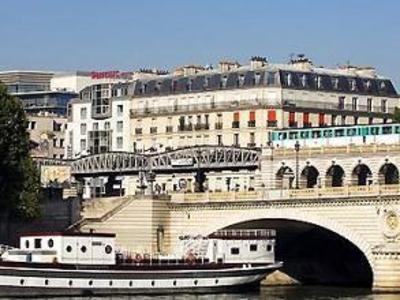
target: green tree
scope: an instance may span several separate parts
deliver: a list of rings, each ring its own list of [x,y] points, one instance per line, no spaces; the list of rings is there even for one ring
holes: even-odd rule
[[[37,217],[39,214],[39,194],[40,184],[38,171],[29,155],[29,134],[27,131],[27,126],[28,122],[20,101],[7,93],[6,87],[0,83],[0,210],[4,217],[9,217],[17,219],[28,219]]]
[[[395,108],[393,116],[393,121],[397,123],[400,123],[400,108],[396,107]]]

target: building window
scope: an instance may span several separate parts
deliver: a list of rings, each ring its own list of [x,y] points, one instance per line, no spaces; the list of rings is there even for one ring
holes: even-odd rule
[[[346,97],[342,96],[338,98],[338,109],[340,110],[344,110],[345,104],[345,98]]]
[[[306,128],[307,128],[311,127],[310,118],[309,120],[310,113],[308,112],[304,112],[303,115],[303,127]]]
[[[325,114],[323,113],[319,113],[319,126],[322,127],[326,125],[325,122]]]
[[[382,99],[381,102],[381,112],[386,113],[387,111],[387,101],[386,99]]]
[[[123,105],[117,105],[117,116],[119,117],[123,116]]]
[[[255,111],[251,111],[250,110],[249,115],[248,127],[255,127],[256,125],[256,118]]]
[[[372,111],[372,98],[367,98],[367,111],[370,112]]]
[[[57,139],[55,139],[57,138],[53,139],[53,147],[57,147]]]
[[[221,146],[222,145],[223,145],[222,135],[217,135],[217,144]]]
[[[240,113],[238,112],[234,112],[233,117],[232,128],[239,128],[240,126]]]
[[[80,133],[81,135],[85,135],[87,130],[87,128],[86,123],[82,123],[80,126]]]
[[[234,247],[236,248],[231,248],[231,255],[239,255],[240,251],[239,252],[239,248],[238,248]]]
[[[61,138],[59,142],[59,147],[62,148],[64,147],[64,139]]]
[[[117,137],[117,147],[118,149],[122,149],[123,147],[123,138],[121,137]]]
[[[85,120],[87,117],[87,108],[81,108],[80,111],[80,118],[81,120]]]
[[[295,117],[295,112],[289,112],[289,127],[297,127],[297,123]]]
[[[82,152],[86,150],[86,139],[81,139],[80,142],[80,151]]]
[[[32,130],[36,129],[36,121],[31,121],[29,125],[29,128]]]
[[[356,116],[354,116],[354,125],[358,125],[358,117]]]
[[[117,132],[122,133],[123,131],[123,122],[122,121],[118,121],[117,124]]]
[[[352,110],[356,111],[357,109],[357,97],[353,97],[352,100]]]
[[[255,134],[254,132],[250,132],[249,141],[248,147],[254,147],[256,146],[255,141]]]
[[[150,127],[150,134],[156,134],[157,132],[157,127]]]
[[[267,127],[276,127],[277,125],[276,111],[274,110],[268,110],[267,115]]]
[[[94,124],[93,122],[93,131],[95,131],[99,130],[99,125],[96,121]]]
[[[336,115],[332,115],[331,118],[331,125],[334,126],[336,125],[336,120],[337,116]]]
[[[342,117],[342,125],[346,125],[346,117],[344,114]]]
[[[110,130],[110,121],[109,123],[108,121],[104,123],[104,129],[106,130]]]
[[[239,146],[239,134],[237,133],[235,133],[233,137],[234,139],[234,141],[233,142],[234,146]]]
[[[137,135],[141,135],[142,133],[142,128],[135,128],[135,134]]]

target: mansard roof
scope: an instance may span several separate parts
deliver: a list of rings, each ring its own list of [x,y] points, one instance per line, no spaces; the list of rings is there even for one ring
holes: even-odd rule
[[[310,70],[301,70],[285,65],[269,65],[258,69],[252,69],[247,66],[241,67],[229,72],[221,72],[214,70],[210,70],[189,76],[161,76],[147,80],[136,80],[135,84],[133,96],[152,96],[223,90],[269,86],[274,87],[281,87],[290,89],[333,92],[379,96],[397,97],[398,95],[391,81],[388,79],[376,76],[368,76],[350,75],[343,71],[320,68],[314,68]]]

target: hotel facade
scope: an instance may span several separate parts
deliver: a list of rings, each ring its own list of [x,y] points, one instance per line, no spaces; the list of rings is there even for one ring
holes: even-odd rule
[[[125,83],[89,86],[80,93],[80,98],[73,101],[70,111],[67,142],[69,151],[66,157],[75,158],[83,155],[114,151],[143,152],[147,153],[167,151],[181,147],[189,147],[195,145],[218,145],[242,147],[269,147],[271,130],[286,128],[303,128],[382,123],[390,122],[394,109],[399,103],[399,98],[391,80],[378,75],[373,68],[348,65],[333,69],[314,66],[310,60],[301,55],[286,64],[273,64],[261,57],[253,57],[248,65],[241,66],[238,62],[223,61],[215,68],[190,65],[179,68],[170,74],[155,72],[138,72],[134,80]],[[207,189],[212,190],[225,190],[229,188],[243,190],[254,188],[255,172],[235,172],[208,173]],[[194,174],[160,175],[157,179],[162,191],[193,190]],[[134,194],[138,178],[124,178],[125,191]],[[230,185],[225,185],[228,177]]]

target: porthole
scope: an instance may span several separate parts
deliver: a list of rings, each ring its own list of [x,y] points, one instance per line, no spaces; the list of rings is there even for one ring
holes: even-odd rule
[[[112,286],[113,284],[113,282],[111,281],[109,281],[109,286]]]
[[[24,285],[25,281],[24,279],[20,279],[20,285]]]
[[[49,239],[48,242],[48,246],[49,248],[53,248],[54,244],[54,240],[53,239]]]
[[[131,281],[129,281],[129,286],[132,287],[133,286],[133,282]]]
[[[44,283],[45,283],[46,287],[49,283],[49,280],[47,278]]]
[[[154,286],[155,285],[155,281],[151,281],[151,285]]]
[[[66,248],[66,251],[70,253],[72,250],[72,248],[69,244]]]
[[[106,254],[110,254],[112,251],[112,247],[109,245],[108,244],[105,248],[105,252]]]
[[[215,281],[215,284],[218,284],[219,282],[219,280],[217,278]]]
[[[30,245],[29,240],[26,240],[25,243],[25,248],[28,249],[29,249]]]
[[[82,246],[81,248],[81,252],[84,253],[87,251],[87,247],[86,246]]]
[[[197,285],[198,284],[198,280],[194,280],[194,285]]]
[[[271,245],[267,245],[267,251],[270,252],[272,251],[272,246]]]
[[[177,285],[177,281],[175,279],[173,282],[174,287],[175,286]]]
[[[91,280],[88,282],[89,286],[92,286],[93,285],[93,281]]]
[[[73,281],[71,280],[69,280],[69,286],[72,286],[73,285]]]

